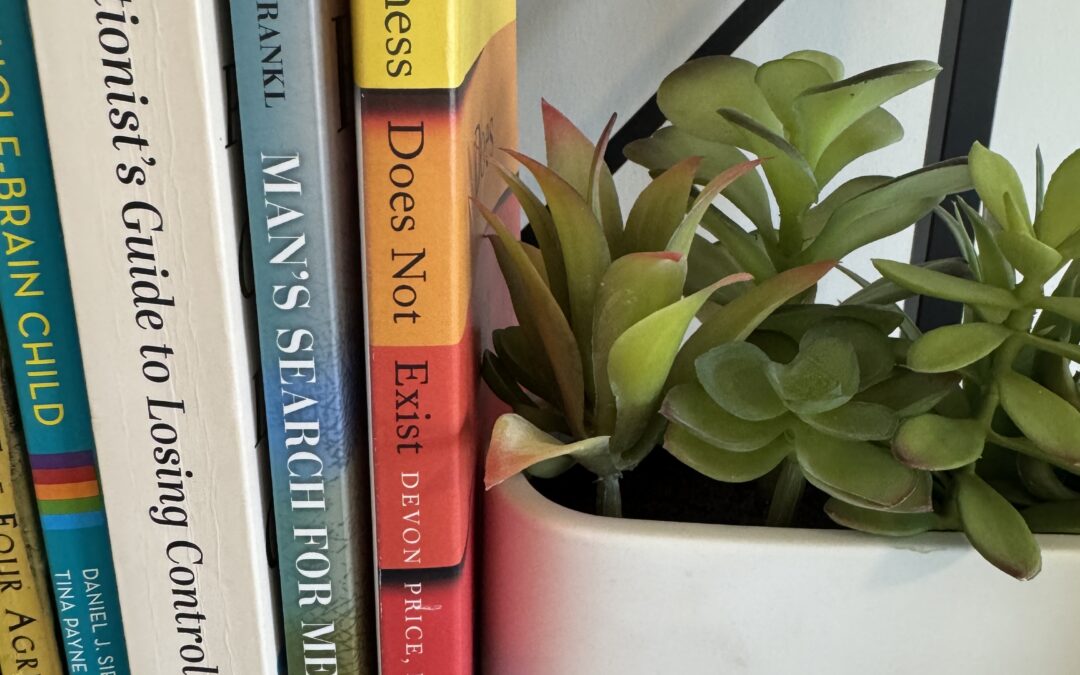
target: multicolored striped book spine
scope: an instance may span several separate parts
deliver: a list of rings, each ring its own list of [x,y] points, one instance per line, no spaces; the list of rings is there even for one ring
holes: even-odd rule
[[[494,208],[505,189],[492,163],[497,149],[517,144],[515,4],[513,0],[445,0],[422,3],[353,1],[353,18],[362,170],[371,419],[376,542],[379,579],[380,665],[385,675],[431,673],[468,675],[474,671],[474,590],[473,553],[478,445],[477,370],[478,339],[492,311],[488,296],[504,286],[496,280],[490,248],[482,239],[485,227],[469,198]]]
[[[0,2],[0,232],[4,239],[0,246],[0,305],[11,351],[16,389],[29,457],[68,669],[73,673],[123,674],[129,672],[108,531],[95,464],[94,444],[69,280],[27,11],[24,0]]]

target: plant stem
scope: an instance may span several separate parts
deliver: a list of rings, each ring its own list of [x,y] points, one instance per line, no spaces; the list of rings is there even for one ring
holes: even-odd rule
[[[805,485],[805,479],[800,468],[795,460],[790,457],[784,461],[779,474],[766,519],[766,526],[777,526],[781,527],[790,525],[799,501],[803,493]]]
[[[621,491],[619,481],[620,477],[617,473],[600,477],[597,483],[596,511],[600,516],[622,518],[622,508]]]

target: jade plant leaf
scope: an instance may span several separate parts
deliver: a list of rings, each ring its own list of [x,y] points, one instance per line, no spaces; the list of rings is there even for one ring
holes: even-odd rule
[[[535,464],[558,457],[571,456],[578,458],[603,455],[608,451],[608,437],[595,437],[567,444],[544,432],[519,415],[513,414],[503,414],[495,423],[485,462],[485,487],[489,489]]]
[[[1052,176],[1046,191],[1043,208],[1036,217],[1034,226],[1035,232],[1041,241],[1050,247],[1057,248],[1069,238],[1080,231],[1080,190],[1076,190],[1080,182],[1080,149],[1065,159]]]
[[[1024,435],[1044,452],[1054,458],[1075,467],[1080,466],[1080,412],[1066,401],[1045,387],[1013,371],[1008,371],[998,375],[997,382],[1001,398],[1001,405]]]
[[[802,341],[798,355],[790,364],[768,363],[765,372],[774,390],[780,396],[787,408],[801,415],[813,415],[838,408],[852,398],[859,389],[859,371],[857,355],[851,345],[837,338],[824,337],[811,341]]]
[[[667,428],[664,440],[664,448],[678,460],[702,474],[715,480],[732,483],[740,483],[755,480],[767,474],[778,466],[792,451],[791,445],[785,436],[780,436],[767,445],[759,449],[747,452],[732,452],[718,448],[701,439],[677,423],[670,423]]]
[[[1025,278],[1035,278],[1041,280],[1047,280],[1056,271],[1063,261],[1062,255],[1054,249],[1027,234],[1021,234],[1014,231],[1004,231],[998,234],[997,240],[1001,251],[1014,268],[1023,274]]]
[[[661,84],[657,93],[657,104],[667,119],[695,136],[736,146],[742,139],[743,133],[716,113],[720,108],[733,108],[756,120],[774,133],[782,133],[782,127],[755,81],[757,66],[751,62],[728,56],[712,56],[689,61],[668,75]]]
[[[953,419],[933,414],[925,414],[906,419],[900,426],[892,445],[894,455],[903,463],[913,468],[935,471],[954,469],[970,464],[980,457],[985,443],[985,430],[979,421],[971,419]]]
[[[793,107],[794,100],[800,94],[810,88],[828,84],[834,81],[829,72],[820,65],[808,60],[783,58],[761,64],[756,71],[755,80],[773,111],[790,135],[795,133],[798,124]]]
[[[876,108],[857,120],[840,134],[825,150],[814,169],[815,176],[819,185],[824,186],[842,169],[856,159],[872,152],[889,146],[903,139],[903,127],[897,119],[883,108]]]
[[[958,510],[965,533],[976,550],[992,564],[1010,575],[1022,580],[1032,579],[1041,570],[1041,555],[1039,547],[1023,517],[1008,501],[973,473],[961,472],[955,475],[955,490]]]
[[[730,342],[716,347],[702,355],[695,361],[698,380],[708,394],[719,406],[735,416],[748,421],[772,420],[787,411],[785,405],[773,388],[766,373],[771,361],[761,349],[747,342]]]
[[[1050,296],[1037,299],[1034,305],[1039,308],[1061,316],[1074,322],[1080,322],[1080,297],[1064,297]]]
[[[915,491],[919,483],[919,472],[900,463],[885,449],[867,442],[838,439],[803,427],[796,433],[796,456],[805,474],[831,496],[847,501],[850,496],[884,507],[891,507],[900,503]]]
[[[803,151],[812,165],[816,165],[826,148],[846,129],[866,114],[899,94],[934,78],[941,69],[937,64],[927,61],[912,61],[872,69],[846,79],[806,91],[795,100],[795,108],[802,121],[801,127],[803,131],[796,143]]]
[[[933,513],[895,513],[861,508],[835,498],[830,498],[826,503],[824,509],[829,518],[839,525],[870,534],[901,537],[915,535],[941,527],[939,516]]]
[[[954,371],[976,362],[989,355],[1013,334],[1012,330],[997,324],[978,322],[974,323],[944,326],[927,332],[912,344],[907,355],[907,366],[916,372],[935,373]]]
[[[687,202],[696,172],[701,162],[699,157],[689,157],[668,169],[654,180],[642,191],[628,215],[621,245],[624,252],[655,251],[663,250],[685,214]]]
[[[974,142],[968,156],[973,184],[986,208],[998,223],[1005,224],[1009,222],[1008,210],[1005,203],[1005,194],[1011,194],[1026,226],[1030,227],[1031,220],[1022,184],[1013,166],[1002,156],[988,149],[979,142]]]
[[[848,440],[870,441],[891,439],[897,428],[898,418],[894,410],[882,405],[858,401],[850,401],[837,408],[814,415],[802,415],[801,419],[816,430],[829,435]]]
[[[1009,310],[1017,309],[1021,304],[1013,294],[1003,289],[973,281],[955,277],[936,271],[890,260],[874,259],[873,263],[876,269],[885,277],[900,285],[922,294],[953,301],[976,305],[984,305]]]
[[[1046,462],[1026,455],[1016,454],[1016,472],[1026,491],[1040,500],[1047,501],[1067,501],[1080,499],[1080,494],[1065,484],[1061,479],[1053,466]]]
[[[673,362],[687,329],[697,312],[715,290],[721,286],[747,279],[749,275],[733,275],[717,282],[713,285],[654,312],[637,322],[620,335],[612,345],[608,360],[608,376],[615,399],[617,411],[616,424],[611,439],[612,454],[619,454],[626,450],[641,436],[657,408]]]
[[[875,304],[892,304],[903,300],[914,295],[913,291],[897,284],[888,278],[879,278],[842,301],[842,305]],[[967,263],[960,258],[947,258],[928,261],[916,265],[918,266],[961,278],[971,278],[971,271]]]
[[[782,418],[756,422],[742,419],[728,412],[716,404],[700,384],[691,383],[678,386],[669,391],[661,408],[661,413],[669,420],[678,424],[697,437],[711,444],[731,452],[747,452],[764,447],[785,431],[787,426]]]
[[[615,398],[608,380],[608,359],[613,344],[630,327],[651,314],[681,299],[686,273],[686,264],[681,255],[661,252],[629,254],[615,260],[605,274],[598,292],[592,338],[593,376],[595,380],[596,404],[595,424],[600,433],[611,434],[616,420]]]
[[[1026,508],[1021,512],[1024,519],[1032,532],[1041,533],[1074,534],[1080,534],[1080,501],[1065,501],[1063,502],[1047,502],[1033,505]]]
[[[856,400],[882,404],[896,411],[901,418],[916,415],[930,411],[947,396],[956,389],[960,378],[956,373],[930,374],[919,373],[904,369],[897,369],[890,378],[858,394]]]

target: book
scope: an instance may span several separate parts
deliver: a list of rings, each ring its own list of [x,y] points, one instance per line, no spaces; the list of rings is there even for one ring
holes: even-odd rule
[[[493,163],[497,149],[516,145],[515,4],[512,0],[459,0],[424,4],[353,2],[353,16],[363,198],[362,202],[376,546],[378,571],[380,660],[383,673],[472,673],[474,668],[474,590],[473,551],[478,457],[477,353],[488,310],[485,296],[498,285],[489,245],[483,242],[484,224],[469,197],[494,208],[505,191]]]
[[[242,246],[246,224],[241,193],[238,117],[227,3],[208,0],[178,2],[34,0],[30,9],[58,196],[101,475],[132,673],[274,673],[277,669],[279,642],[267,537],[268,502],[264,484],[265,445],[257,423],[255,392],[259,391],[249,258]]]
[[[15,387],[30,463],[67,668],[73,673],[129,673],[109,535],[95,461],[95,448],[49,151],[26,2],[15,0],[0,4],[0,232],[4,236],[0,280],[0,306],[12,355]]]
[[[257,0],[235,0],[231,5],[262,364],[270,467],[278,552],[284,640],[289,673],[334,673],[352,675],[375,672],[374,620],[364,363],[358,203],[348,0],[331,0],[297,3],[268,3]]]
[[[56,638],[55,619],[49,594],[49,582],[22,433],[7,343],[0,331],[0,557],[0,659],[0,672],[16,673],[29,672],[41,675],[64,675],[64,663]]]

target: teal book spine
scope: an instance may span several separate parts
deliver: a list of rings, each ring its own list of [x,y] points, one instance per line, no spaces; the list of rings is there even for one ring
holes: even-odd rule
[[[231,6],[242,142],[252,249],[274,515],[276,523],[284,641],[289,673],[333,672],[342,675],[374,673],[375,651],[366,404],[359,228],[349,14],[347,0],[321,0],[287,3],[234,0]]]
[[[0,230],[2,255],[0,281],[0,308],[10,347],[20,413],[24,428],[62,643],[70,674],[123,675],[129,671],[106,518],[100,490],[86,389],[57,203],[27,8],[23,0],[6,0],[0,4]]]

